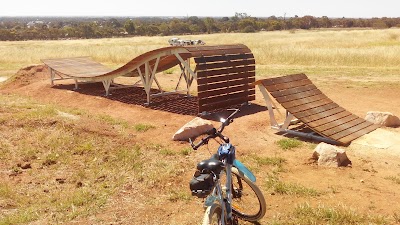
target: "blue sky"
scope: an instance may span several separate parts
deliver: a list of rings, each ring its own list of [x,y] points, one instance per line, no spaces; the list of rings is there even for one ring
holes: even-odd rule
[[[1,3],[0,12],[0,17],[3,16],[232,16],[237,12],[244,12],[252,16],[260,17],[277,16],[284,16],[288,17],[310,15],[318,17],[324,16],[333,17],[351,17],[355,18],[388,17],[400,17],[400,0],[332,0],[328,1],[318,0],[282,0],[278,1],[256,0],[164,0],[143,0],[139,1],[125,0],[89,1],[79,0],[7,0]]]

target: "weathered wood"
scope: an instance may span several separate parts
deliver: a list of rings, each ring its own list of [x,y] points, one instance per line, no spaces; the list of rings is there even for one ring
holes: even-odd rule
[[[287,110],[294,115],[299,112],[304,111],[321,106],[328,104],[332,102],[330,99],[322,99],[314,102],[312,102],[298,106],[292,107],[293,108],[288,108]]]
[[[245,66],[249,65],[253,65],[255,64],[255,60],[253,59],[248,59],[244,60],[236,61],[220,62],[216,63],[206,64],[197,65],[196,67],[197,71],[220,68],[232,67]]]
[[[227,68],[212,70],[204,70],[197,73],[197,77],[199,78],[206,77],[211,77],[216,76],[229,74],[236,73],[241,73],[246,72],[255,71],[255,66],[251,65],[253,66],[247,66],[231,68]]]
[[[381,126],[379,125],[373,124],[369,125],[369,126],[350,134],[339,139],[338,140],[339,142],[344,143],[348,143],[370,132],[375,130]]]
[[[220,76],[206,77],[198,77],[197,82],[198,85],[202,85],[215,83],[228,80],[234,80],[246,78],[251,78],[249,77],[255,78],[255,71],[251,71],[251,72],[240,73],[224,74]]]
[[[226,88],[231,86],[235,86],[243,84],[248,84],[252,83],[255,79],[254,77],[248,77],[250,78],[246,78],[235,80],[229,80],[217,83],[208,84],[204,85],[199,85],[198,88],[198,92],[201,92],[216,89],[222,88]]]
[[[253,94],[251,90],[241,90],[240,92],[230,93],[225,93],[224,95],[210,96],[212,97],[203,98],[199,98],[198,101],[200,105],[209,104],[226,101],[230,99],[233,99],[242,98],[250,95]]]
[[[215,89],[198,93],[198,98],[206,98],[212,96],[216,96],[225,94],[230,93],[232,93],[245,90],[254,90],[254,87],[251,86],[247,84],[242,84],[238,86],[232,86],[221,89]]]
[[[272,84],[274,85],[265,86],[268,91],[270,92],[279,91],[287,89],[291,89],[294,88],[308,85],[312,84],[310,80],[308,79],[304,79],[302,80],[298,80],[288,83]]]
[[[193,78],[199,76],[198,89],[200,102],[205,102],[204,97],[209,103],[206,108],[210,110],[218,109],[213,107],[227,106],[229,102],[237,104],[240,99],[253,99],[255,92],[254,88],[249,86],[250,83],[255,81],[255,61],[250,49],[246,46],[241,44],[233,45],[203,46],[174,46],[157,49],[147,52],[138,56],[119,68],[114,70],[109,69],[103,65],[92,60],[88,57],[83,57],[59,59],[47,59],[42,61],[52,69],[51,82],[54,82],[54,75],[55,73],[67,76],[77,81],[82,81],[103,82],[105,88],[107,93],[110,88],[110,81],[119,76],[139,76],[144,85],[147,96],[147,103],[150,103],[150,89],[153,79],[161,91],[160,85],[155,77],[157,72],[163,71],[178,65],[181,67],[182,75],[185,79],[188,92]],[[197,65],[195,72],[190,68],[189,58],[194,58]],[[221,100],[220,95],[225,95],[224,100]],[[200,110],[204,111],[204,107]]]
[[[329,110],[339,107],[336,103],[333,102],[331,103],[317,107],[313,108],[312,109],[301,112],[296,113],[296,118],[300,119],[306,117],[314,115],[317,115],[326,111]]]
[[[253,54],[247,53],[249,54],[239,54],[223,55],[219,55],[206,57],[202,56],[203,57],[198,57],[194,58],[195,62],[199,65],[207,63],[220,62],[237,60],[254,59],[254,58]]]
[[[317,95],[316,95],[309,97],[303,98],[281,103],[282,106],[286,108],[291,108],[297,106],[302,105],[313,102],[320,100],[327,99],[327,97],[325,95],[321,94]]]
[[[325,118],[336,114],[341,112],[345,111],[345,109],[341,107],[336,107],[323,112],[318,113],[310,116],[304,117],[301,119],[306,123],[308,123]]]
[[[283,90],[269,91],[271,95],[275,98],[289,95],[296,94],[302,92],[310,91],[313,90],[317,89],[315,85],[311,84],[303,86],[294,88]]]
[[[371,123],[367,121],[364,120],[364,122],[357,123],[357,125],[351,127],[343,130],[331,136],[332,139],[338,140],[346,136],[348,136],[352,134],[365,128],[366,128],[371,125]]]
[[[290,75],[281,77],[266,79],[261,81],[264,86],[267,86],[280,84],[285,83],[289,83],[300,80],[308,79],[306,75],[304,74],[293,74],[295,75]]]
[[[345,144],[377,128],[370,123],[354,115],[340,107],[325,95],[303,74],[295,74],[282,77],[263,79],[252,84],[264,86],[277,101],[293,115],[313,130],[323,136]]]
[[[199,105],[199,112],[211,111],[217,109],[226,107],[243,103],[255,100],[255,95],[252,95],[244,97],[235,99],[229,99],[225,101],[219,102],[212,104]]]

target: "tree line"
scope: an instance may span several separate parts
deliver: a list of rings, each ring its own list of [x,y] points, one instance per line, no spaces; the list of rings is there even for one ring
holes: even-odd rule
[[[83,17],[72,18],[50,17],[36,18],[32,17],[18,18],[6,17],[0,18],[0,41],[44,40],[71,39],[106,38],[112,37],[135,36],[158,36],[192,34],[241,32],[246,33],[262,31],[326,28],[368,28],[381,29],[395,27],[400,27],[400,18],[335,18],[306,16],[300,17],[297,16],[288,18],[272,16],[265,18],[261,18],[253,17],[244,13],[236,13],[231,17],[207,17],[203,18],[194,16],[182,18],[148,17],[130,18],[126,17],[110,18],[87,18]]]

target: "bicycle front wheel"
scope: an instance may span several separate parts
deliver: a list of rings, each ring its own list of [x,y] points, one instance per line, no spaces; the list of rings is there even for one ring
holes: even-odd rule
[[[257,221],[264,217],[266,210],[266,204],[265,199],[260,189],[246,176],[238,171],[238,169],[232,166],[232,192],[233,196],[232,203],[232,209],[233,213],[243,220],[250,221]]]
[[[222,209],[220,205],[216,203],[215,203],[206,208],[205,214],[203,220],[203,225],[218,225],[227,224],[222,222]]]

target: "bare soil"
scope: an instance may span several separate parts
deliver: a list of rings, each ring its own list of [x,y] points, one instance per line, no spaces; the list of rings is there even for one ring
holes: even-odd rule
[[[276,142],[284,137],[275,133],[269,126],[269,117],[262,97],[257,89],[257,96],[251,107],[245,108],[232,125],[226,129],[226,134],[238,148],[239,158],[249,155],[258,155],[264,157],[278,156],[286,158],[285,171],[279,174],[282,181],[301,185],[318,190],[324,194],[317,197],[300,197],[288,195],[280,195],[262,188],[267,201],[267,216],[259,223],[267,224],[280,215],[288,215],[297,204],[306,202],[314,206],[322,205],[335,207],[341,205],[354,209],[359,213],[390,216],[399,211],[400,193],[400,185],[386,178],[391,176],[400,178],[400,145],[393,144],[388,148],[365,144],[369,139],[344,147],[352,163],[352,167],[338,168],[322,168],[309,161],[316,143],[305,139],[301,147],[285,151],[279,148]],[[0,92],[4,94],[11,93],[31,97],[41,102],[82,109],[94,114],[107,114],[113,117],[123,119],[133,124],[141,123],[154,125],[157,129],[153,129],[138,137],[143,143],[156,138],[158,142],[181,148],[188,143],[172,142],[171,137],[181,126],[192,119],[197,113],[195,98],[191,99],[173,96],[156,99],[152,105],[146,107],[144,91],[140,88],[121,89],[113,91],[111,96],[105,98],[102,84],[82,84],[76,92],[72,81],[61,81],[51,87],[47,70],[43,65],[22,69],[17,79],[7,84]],[[79,224],[198,224],[203,214],[201,199],[194,199],[183,204],[144,204],[146,198],[158,198],[157,190],[149,190],[145,192],[139,192],[128,183],[123,189],[109,200],[106,207],[99,214],[84,218],[80,218],[71,223]],[[347,77],[316,77],[309,77],[326,95],[343,107],[361,117],[365,117],[367,111],[387,111],[400,116],[400,83],[377,79],[373,81],[364,81]],[[159,74],[159,81],[167,87],[173,87],[178,75]],[[252,168],[258,179],[257,183],[263,187],[270,171]],[[397,138],[400,134],[400,128],[381,128]],[[209,153],[205,150],[190,154],[200,159]],[[189,181],[193,171],[184,171],[182,180]],[[127,78],[120,78],[120,83],[133,82]],[[223,115],[216,113],[215,118]]]

